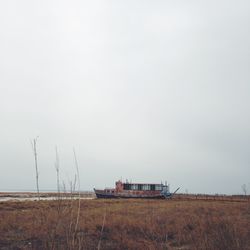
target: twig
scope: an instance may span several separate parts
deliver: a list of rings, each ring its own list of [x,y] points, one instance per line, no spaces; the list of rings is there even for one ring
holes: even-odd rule
[[[60,186],[59,171],[59,158],[58,154],[57,145],[55,148],[56,158],[55,165],[57,176],[57,187],[58,197],[60,194]]]
[[[37,189],[38,199],[40,201],[39,183],[38,179],[39,180],[38,166],[37,157],[37,149],[36,145],[38,137],[38,135],[34,140],[33,138],[33,143],[31,140],[31,143],[34,155],[35,162],[36,176],[36,185]]]
[[[75,165],[77,173],[78,189],[78,206],[77,215],[74,234],[75,236],[76,234],[79,222],[80,212],[81,207],[80,194],[80,179],[79,172],[78,163],[75,150],[73,147],[74,158],[75,160]]]
[[[103,232],[105,224],[106,219],[106,215],[107,211],[105,208],[105,213],[104,213],[102,225],[101,232],[99,240],[97,249],[100,250],[102,237]]]

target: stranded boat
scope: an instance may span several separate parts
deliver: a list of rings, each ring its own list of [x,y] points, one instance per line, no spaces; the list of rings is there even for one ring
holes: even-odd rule
[[[179,189],[180,188],[176,189],[174,193],[170,193],[169,189],[169,185],[166,184],[168,183],[162,184],[147,184],[123,182],[119,180],[115,184],[115,188],[106,188],[102,190],[94,189],[97,198],[141,198],[158,199],[171,198]]]

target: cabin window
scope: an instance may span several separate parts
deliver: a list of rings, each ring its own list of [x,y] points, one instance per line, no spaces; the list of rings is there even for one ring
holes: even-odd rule
[[[137,190],[152,191],[156,191],[154,190],[161,191],[163,189],[163,185],[161,184],[136,184],[124,183],[123,185],[123,189],[126,190]]]
[[[162,189],[162,185],[155,185],[155,190],[161,191]]]
[[[147,184],[143,184],[142,186],[142,190],[150,190],[150,185]]]
[[[125,183],[124,186],[124,190],[131,190],[131,185],[127,183]]]
[[[132,190],[138,190],[138,184],[132,184],[131,187]]]

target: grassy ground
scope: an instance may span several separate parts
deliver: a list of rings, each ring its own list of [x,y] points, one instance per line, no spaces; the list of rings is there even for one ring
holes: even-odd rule
[[[77,200],[67,200],[59,199],[54,201],[0,202],[0,249],[183,249],[229,249],[238,250],[250,249],[250,205],[249,201],[190,200],[81,200],[80,207]]]

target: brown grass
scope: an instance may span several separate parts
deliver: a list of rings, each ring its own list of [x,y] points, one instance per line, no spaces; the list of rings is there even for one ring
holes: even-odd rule
[[[0,203],[0,249],[98,249],[153,249],[217,249],[238,250],[250,249],[250,203],[246,201],[239,202],[211,200],[207,201],[194,200],[82,200],[79,221],[75,233],[78,201],[58,199],[53,201],[4,202]]]

